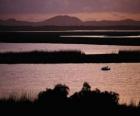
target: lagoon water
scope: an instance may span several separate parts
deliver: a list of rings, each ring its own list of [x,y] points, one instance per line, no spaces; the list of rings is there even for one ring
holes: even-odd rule
[[[17,94],[19,95],[24,93],[28,93],[34,97],[42,90],[44,90],[48,87],[49,87],[53,88],[55,84],[61,83],[64,84],[68,85],[70,88],[70,94],[81,89],[83,82],[87,81],[91,85],[92,89],[98,88],[101,90],[114,91],[120,94],[120,102],[122,103],[126,102],[129,103],[133,100],[134,102],[138,102],[140,99],[140,63],[122,63],[114,64],[116,63],[106,64],[93,64],[95,63],[88,64],[84,63],[86,64],[14,64],[10,65],[6,64],[0,64],[0,97],[8,96],[11,94]],[[102,45],[86,45],[78,44],[80,45],[72,44],[33,44],[29,43],[27,44],[5,43],[0,43],[0,52],[15,51],[27,51],[40,50],[45,51],[74,50],[80,50],[86,53],[87,54],[93,54],[112,53],[116,53],[120,50],[140,50],[140,46],[116,46],[110,45],[112,46]],[[102,71],[101,68],[105,66],[108,66],[112,69],[108,71]]]
[[[59,83],[66,84],[70,87],[70,93],[80,90],[84,81],[89,82],[89,83],[92,87],[92,89],[98,88],[102,90],[114,91],[120,94],[121,102],[129,102],[132,100],[137,102],[140,98],[140,63],[138,64],[29,64],[19,64],[11,65],[1,64],[0,67],[1,68],[0,73],[0,96],[8,95],[12,93],[21,94],[25,92],[26,93],[32,94],[32,96],[34,96],[41,90],[45,90],[45,88],[50,87],[52,88],[54,85]],[[101,71],[101,67],[108,65],[112,69],[109,71]]]

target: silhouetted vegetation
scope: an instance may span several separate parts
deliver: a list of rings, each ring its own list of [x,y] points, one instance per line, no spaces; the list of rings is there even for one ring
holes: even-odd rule
[[[0,31],[53,31],[51,30],[55,31],[59,30],[63,31],[68,30],[140,30],[140,26],[138,25],[132,26],[128,25],[130,26],[121,26],[117,25],[111,26],[56,26],[52,25],[48,26],[50,25],[46,26],[12,26],[4,25],[0,25]]]
[[[66,114],[75,115],[83,115],[81,114],[92,115],[108,114],[115,115],[131,115],[140,114],[140,105],[136,106],[133,105],[119,104],[119,96],[117,93],[113,92],[108,92],[106,91],[102,92],[98,89],[92,90],[89,84],[85,82],[83,85],[82,89],[78,92],[77,92],[70,96],[68,96],[69,92],[69,88],[65,85],[60,84],[56,85],[53,89],[46,89],[46,90],[39,93],[36,99],[32,101],[27,97],[21,97],[20,99],[16,99],[16,97],[10,97],[6,99],[0,99],[0,113],[8,114],[12,115],[12,114],[16,115],[20,115],[22,114],[27,115],[31,114],[38,115],[36,114],[42,115],[46,114],[68,115]]]
[[[104,32],[100,31],[96,32],[89,31],[81,32],[65,31],[60,31],[52,32],[54,31],[42,32],[33,32],[32,30],[30,31],[20,31],[16,32],[12,31],[1,31],[0,34],[0,42],[11,43],[55,43],[72,44],[91,44],[108,45],[126,45],[139,46],[140,44],[140,39],[138,38],[115,38],[115,36],[129,36],[129,35],[133,36],[140,35],[140,32],[138,31],[128,31],[130,32],[125,31],[115,32],[117,31],[112,32],[114,31],[109,32],[109,31]],[[110,38],[107,37],[102,39],[98,37],[94,38],[90,38],[72,37],[73,38],[67,37],[60,37],[65,35],[100,35],[113,36]],[[96,27],[95,29],[97,29]]]
[[[117,54],[88,54],[88,55],[80,51],[56,51],[52,52],[38,51],[34,51],[30,52],[10,52],[0,53],[0,64],[6,64],[27,63],[62,63],[135,63],[140,62],[140,51],[121,51]]]

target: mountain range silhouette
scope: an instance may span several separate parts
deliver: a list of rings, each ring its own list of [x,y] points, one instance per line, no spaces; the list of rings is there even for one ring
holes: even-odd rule
[[[95,21],[83,21],[80,19],[79,18],[66,15],[59,15],[45,20],[43,21],[36,22],[28,21],[23,21],[14,19],[0,20],[0,25],[5,26],[140,26],[140,21],[136,21],[131,19],[127,19],[115,21],[107,20],[97,21],[93,20]]]

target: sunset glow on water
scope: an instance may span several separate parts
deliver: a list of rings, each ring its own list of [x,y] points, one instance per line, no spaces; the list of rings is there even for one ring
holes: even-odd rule
[[[91,85],[92,89],[98,88],[103,91],[103,90],[114,91],[120,94],[120,102],[125,102],[130,103],[131,101],[138,102],[140,94],[140,81],[139,77],[140,73],[139,66],[140,68],[140,64],[136,64],[132,63],[134,64],[53,64],[55,65],[47,64],[42,64],[38,65],[36,64],[28,65],[24,64],[18,65],[0,65],[1,69],[0,71],[0,75],[2,75],[0,80],[0,96],[7,96],[13,93],[15,93],[19,95],[23,93],[23,92],[31,94],[32,97],[37,95],[40,91],[50,87],[53,88],[56,84],[60,83],[68,85],[70,88],[70,94],[81,89],[83,82],[87,81]],[[111,67],[111,70],[106,72],[102,71],[101,70],[102,66],[107,66]]]

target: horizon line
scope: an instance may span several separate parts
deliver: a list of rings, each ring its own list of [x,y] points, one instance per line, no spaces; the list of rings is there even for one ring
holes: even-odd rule
[[[0,18],[1,21],[5,21],[12,20],[19,21],[32,22],[37,23],[38,22],[42,22],[50,19],[53,18],[60,16],[61,17],[71,17],[76,18],[82,21],[83,22],[88,22],[93,21],[97,22],[110,21],[114,22],[117,21],[126,21],[124,20],[137,21],[135,22],[139,21],[140,21],[140,20],[138,20],[131,18],[126,18],[117,20],[111,19],[113,20],[108,19],[98,20],[93,19],[92,21],[92,19],[88,20],[81,20],[83,19],[77,16],[67,15],[55,15],[53,16],[52,16],[48,18],[45,19],[45,18],[41,20],[35,20],[37,21],[33,20],[28,20],[22,19],[24,20],[17,18],[13,17],[5,18]]]

